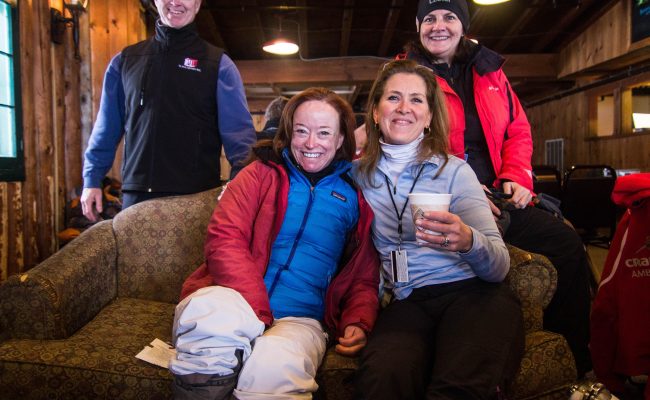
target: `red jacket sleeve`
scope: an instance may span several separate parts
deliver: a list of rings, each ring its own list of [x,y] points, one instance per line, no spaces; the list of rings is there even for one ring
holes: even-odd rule
[[[272,321],[269,300],[263,279],[268,259],[268,242],[276,212],[275,201],[268,201],[267,196],[273,195],[277,191],[269,190],[277,174],[272,168],[256,161],[245,168],[230,182],[213,214],[209,224],[205,248],[206,263],[214,284],[231,288],[238,291],[251,306],[259,319],[269,326]]]
[[[496,79],[503,84],[511,115],[508,116],[509,123],[506,130],[501,150],[501,156],[502,164],[500,168],[497,172],[497,179],[499,184],[506,180],[515,182],[533,191],[532,170],[531,163],[533,148],[531,128],[524,111],[517,96],[512,89],[504,73],[500,70],[496,72]]]
[[[360,213],[359,222],[355,236],[350,239],[357,242],[356,249],[330,287],[326,302],[328,309],[326,316],[326,323],[336,331],[338,335],[344,336],[345,327],[351,324],[356,324],[369,333],[374,326],[379,306],[378,300],[379,278],[379,259],[371,238],[370,229],[373,216],[372,210],[359,192],[359,205]]]

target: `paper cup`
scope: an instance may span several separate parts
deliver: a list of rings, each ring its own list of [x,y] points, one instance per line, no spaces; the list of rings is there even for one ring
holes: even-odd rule
[[[414,223],[418,218],[422,218],[423,213],[429,211],[449,211],[449,207],[452,196],[451,194],[431,193],[409,193],[409,202]],[[427,234],[440,235],[440,233],[428,230],[424,230]],[[417,244],[423,244],[426,242],[417,238]]]

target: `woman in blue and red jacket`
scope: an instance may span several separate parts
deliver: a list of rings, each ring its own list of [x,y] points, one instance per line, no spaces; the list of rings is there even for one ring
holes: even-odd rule
[[[531,169],[532,145],[531,129],[523,109],[502,70],[503,57],[480,44],[475,44],[465,37],[470,21],[468,6],[465,0],[430,1],[420,0],[416,20],[420,42],[407,44],[407,53],[398,58],[410,58],[433,70],[444,93],[450,121],[449,142],[451,153],[466,160],[484,186],[512,196],[503,211],[490,202],[494,215],[498,218],[507,212],[509,216],[509,224],[503,224],[505,241],[513,245],[548,257],[558,271],[558,289],[544,316],[545,328],[565,336],[574,354],[579,376],[592,369],[588,347],[590,294],[588,274],[589,266],[583,244],[575,231],[549,213],[530,206],[533,186]]]
[[[373,327],[378,309],[379,263],[369,232],[373,213],[348,175],[355,150],[353,112],[348,102],[325,88],[311,88],[293,97],[285,106],[278,131],[273,141],[260,142],[254,150],[252,162],[241,171],[225,190],[209,224],[205,250],[206,262],[186,280],[176,312],[173,333],[177,356],[170,362],[170,369],[175,376],[175,395],[179,398],[198,398],[229,399],[233,390],[238,399],[310,397],[317,388],[315,375],[326,349],[327,331],[338,340],[337,352],[352,356],[365,346],[366,336]]]

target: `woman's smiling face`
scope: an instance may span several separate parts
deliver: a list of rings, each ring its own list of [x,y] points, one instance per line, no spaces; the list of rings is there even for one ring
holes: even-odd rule
[[[321,171],[329,165],[334,158],[337,150],[341,147],[344,138],[340,131],[340,117],[336,109],[326,102],[317,100],[310,100],[297,107],[293,116],[293,129],[290,148],[295,160],[304,171],[313,173]]]
[[[426,92],[427,88],[424,79],[417,74],[409,73],[398,73],[387,79],[383,93],[376,107],[373,111],[374,122],[379,125],[384,141],[390,144],[408,144],[415,140],[431,122],[432,116],[427,101]]]
[[[443,61],[450,65],[456,52],[458,46],[463,33],[463,25],[454,12],[443,9],[433,11],[425,16],[419,29],[419,34],[421,43],[424,47],[436,60]]]

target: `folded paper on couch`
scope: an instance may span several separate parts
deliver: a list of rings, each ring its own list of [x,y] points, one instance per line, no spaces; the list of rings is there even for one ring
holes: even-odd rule
[[[163,368],[168,368],[170,360],[176,356],[176,350],[171,346],[160,339],[156,338],[140,352],[136,356],[136,358]]]

